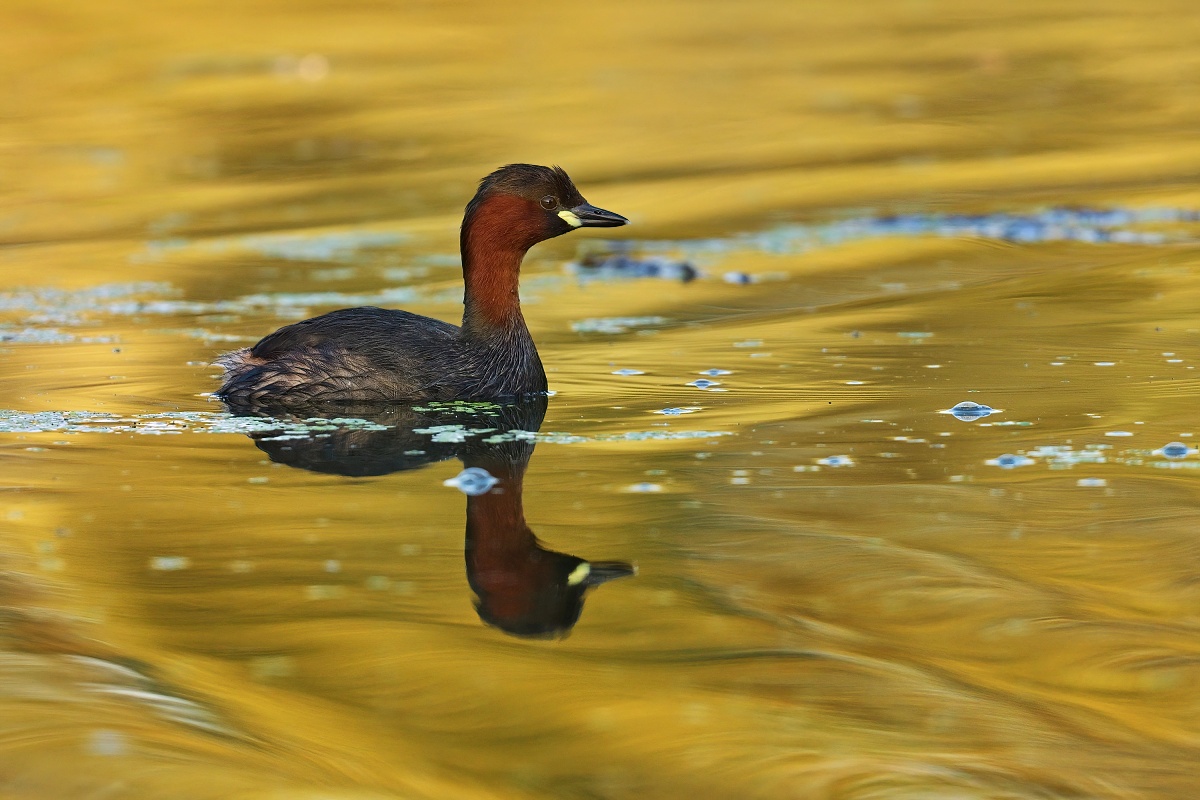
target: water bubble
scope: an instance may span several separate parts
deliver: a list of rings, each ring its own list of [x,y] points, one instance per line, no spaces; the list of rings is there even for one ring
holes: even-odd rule
[[[1104,487],[1108,485],[1106,479],[1098,478],[1083,478],[1078,480],[1077,481],[1077,486],[1082,487]]]
[[[176,571],[186,569],[190,566],[190,558],[183,556],[159,556],[150,559],[149,563],[150,569],[161,571]]]
[[[632,376],[645,374],[644,371],[633,369],[623,368],[614,371],[610,374],[621,376]]]
[[[1167,458],[1176,459],[1184,458],[1193,451],[1185,444],[1180,442],[1173,442],[1163,446],[1161,449],[1154,451],[1155,455],[1161,455]]]
[[[442,485],[457,488],[467,496],[476,496],[485,494],[500,481],[482,468],[470,467],[463,470],[453,478],[444,481]]]
[[[697,374],[713,377],[728,375],[733,374],[733,371],[723,369],[712,368],[700,372]]]
[[[989,459],[985,463],[992,466],[997,466],[1004,469],[1010,469],[1035,464],[1034,460],[1022,455],[1004,454],[994,459]]]
[[[87,752],[97,756],[119,756],[126,755],[129,749],[127,740],[124,734],[119,731],[107,729],[95,729],[89,735],[85,745]]]
[[[635,493],[657,493],[662,491],[663,487],[659,484],[647,482],[642,482],[630,486],[625,489],[626,492]]]
[[[674,416],[694,413],[700,410],[700,407],[672,407],[654,411],[655,414]]]
[[[310,585],[305,587],[304,592],[305,598],[309,600],[328,600],[340,598],[345,595],[345,587],[336,585]]]
[[[720,382],[700,378],[685,385],[693,386],[702,390],[715,386],[719,386]]]
[[[818,464],[837,468],[840,467],[850,467],[855,465],[854,459],[846,455],[833,455],[816,460]]]
[[[957,404],[950,409],[939,412],[949,414],[962,421],[972,421],[986,417],[994,413],[999,413],[1002,409],[994,409],[989,406],[969,401],[964,401]]]
[[[297,62],[295,72],[299,78],[307,82],[318,82],[325,79],[331,71],[326,57],[320,54],[310,53],[300,58]]]

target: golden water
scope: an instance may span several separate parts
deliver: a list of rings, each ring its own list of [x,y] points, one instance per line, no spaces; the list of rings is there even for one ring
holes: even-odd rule
[[[1200,792],[1200,496],[1195,453],[1174,461],[1154,452],[1172,440],[1196,447],[1200,352],[1200,225],[1174,212],[1200,209],[1200,15],[1192,2],[920,2],[296,3],[7,3],[0,16],[0,578],[0,797],[355,798],[1193,798]],[[631,217],[631,228],[565,237],[537,247],[525,264],[525,309],[555,392],[539,442],[524,482],[524,516],[547,548],[591,559],[636,562],[640,574],[595,589],[569,638],[517,639],[479,621],[463,569],[464,495],[442,485],[460,462],[358,479],[275,465],[242,433],[223,433],[209,360],[290,320],[352,302],[386,302],[453,321],[458,313],[457,219],[479,176],[509,161],[564,164],[591,202]],[[702,278],[579,281],[563,263],[614,238],[643,254],[692,259]],[[928,227],[931,215],[1005,213],[1030,220],[1032,235],[884,235],[892,214]],[[1053,207],[1144,210],[1116,227],[1130,241],[1066,242],[1044,225]],[[974,424],[936,413],[966,399],[1003,410]],[[730,370],[713,392],[687,385],[709,369]],[[989,462],[1006,453],[1029,461],[1009,470]]]

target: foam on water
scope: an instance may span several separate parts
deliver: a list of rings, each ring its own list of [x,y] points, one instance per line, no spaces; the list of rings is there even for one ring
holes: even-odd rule
[[[180,237],[157,239],[146,242],[143,250],[131,256],[130,260],[135,263],[157,261],[173,253],[190,250],[214,253],[247,251],[271,258],[293,261],[328,262],[348,262],[364,250],[395,246],[409,238],[406,234],[394,231],[378,231],[344,230],[315,233],[272,233],[218,238],[206,240],[192,240]]]
[[[384,431],[394,427],[373,421],[352,417],[281,420],[265,417],[240,417],[221,412],[169,412],[123,415],[85,411],[24,412],[0,409],[0,433],[32,434],[57,432],[74,433],[152,435],[211,434],[268,435],[269,440],[303,439],[317,437],[339,430]],[[473,437],[482,437],[487,444],[525,440],[558,444],[709,439],[733,435],[728,431],[648,430],[583,435],[567,432],[511,430],[497,433],[497,428],[447,424],[413,430],[438,442],[459,443]],[[490,404],[468,402],[463,410],[474,414]],[[454,404],[437,404],[443,407]]]

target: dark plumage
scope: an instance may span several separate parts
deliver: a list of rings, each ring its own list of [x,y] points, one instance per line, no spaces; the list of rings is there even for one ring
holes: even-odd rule
[[[426,400],[513,398],[547,391],[546,376],[518,303],[519,266],[529,247],[578,227],[614,227],[627,223],[624,217],[588,205],[562,169],[515,163],[486,176],[466,208],[460,239],[465,288],[462,327],[403,311],[366,307],[339,310],[281,328],[250,347],[224,354],[215,361],[227,371],[217,396],[237,408],[289,408],[316,404],[399,403]]]

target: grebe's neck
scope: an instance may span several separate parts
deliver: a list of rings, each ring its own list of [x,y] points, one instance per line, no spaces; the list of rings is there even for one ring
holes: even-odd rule
[[[493,335],[497,333],[528,333],[520,308],[518,285],[521,262],[529,247],[542,239],[542,221],[535,205],[524,198],[505,194],[495,194],[473,204],[464,220],[460,241],[465,287],[463,329],[468,335]]]
[[[464,459],[464,464],[483,468],[500,481],[495,488],[480,495],[467,497],[465,555],[469,583],[478,595],[487,597],[491,606],[503,616],[518,616],[529,602],[529,585],[536,582],[540,560],[536,556],[539,550],[537,539],[528,526],[524,517],[522,496],[525,462],[516,463],[497,458]]]

